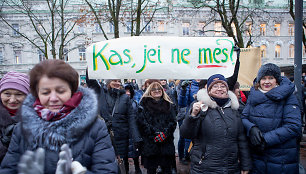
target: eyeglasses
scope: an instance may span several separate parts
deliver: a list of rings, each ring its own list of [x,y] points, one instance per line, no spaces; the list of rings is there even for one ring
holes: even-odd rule
[[[163,90],[160,88],[152,88],[151,90],[152,92],[157,91]]]

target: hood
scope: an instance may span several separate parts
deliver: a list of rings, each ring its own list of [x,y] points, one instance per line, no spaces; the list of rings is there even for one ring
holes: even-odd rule
[[[79,105],[74,109],[65,117],[60,120],[50,122],[44,120],[39,117],[33,107],[33,105],[36,99],[33,95],[29,94],[25,100],[22,106],[22,128],[28,141],[30,148],[35,149],[39,147],[51,150],[59,151],[62,144],[66,143],[69,144],[73,143],[81,137],[95,121],[97,117],[97,113],[98,105],[97,98],[93,90],[88,88],[84,88],[80,86],[78,90],[83,93],[83,97]]]
[[[208,94],[207,89],[203,88],[204,89],[199,90],[197,94],[197,100],[202,102],[209,107],[214,109],[218,107],[218,104],[214,101],[212,100]],[[239,102],[236,96],[233,92],[229,91],[228,90],[229,100],[230,98],[229,102],[223,107],[230,107],[235,110],[238,110],[239,106]]]

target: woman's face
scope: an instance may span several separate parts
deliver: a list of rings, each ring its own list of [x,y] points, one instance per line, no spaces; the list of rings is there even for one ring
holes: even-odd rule
[[[117,79],[116,80],[112,80],[109,85],[110,85],[111,88],[120,89],[121,84],[121,80]]]
[[[228,94],[227,88],[225,84],[221,83],[217,83],[212,86],[210,91],[209,94],[214,97],[219,98],[227,98]]]
[[[263,76],[265,77],[261,78],[260,82],[260,86],[262,90],[267,91],[269,91],[275,87],[276,87],[277,83],[275,78],[273,77],[275,76]]]
[[[64,103],[70,99],[72,95],[72,92],[68,83],[65,81],[59,78],[53,77],[55,78],[48,78],[47,76],[43,76],[40,80],[38,84],[38,97],[42,105],[46,108],[53,112],[57,112],[62,108]]]
[[[163,89],[158,86],[153,86],[153,89],[152,87],[150,93],[153,98],[157,100],[161,98],[162,96],[162,91]]]
[[[1,94],[1,100],[3,105],[8,108],[13,110],[17,109],[21,106],[23,101],[26,97],[26,94],[18,90],[12,89],[6,89],[8,90],[4,90]]]

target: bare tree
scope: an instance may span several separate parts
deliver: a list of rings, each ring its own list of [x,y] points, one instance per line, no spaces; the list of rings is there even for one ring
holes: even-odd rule
[[[119,0],[108,0],[107,3],[101,3],[99,4],[90,2],[89,0],[85,0],[89,7],[97,24],[98,24],[106,40],[108,38],[102,25],[102,23],[110,22],[114,28],[114,38],[119,38],[120,24],[127,27],[132,36],[139,36],[152,21],[156,12],[159,8],[158,4],[160,3],[159,0],[155,2],[148,0],[136,0],[134,3],[134,0],[123,1]],[[142,28],[141,21],[145,21],[145,24]]]
[[[295,20],[294,5],[293,0],[289,0],[289,12],[293,20]],[[302,41],[305,49],[306,51],[306,38],[305,33],[304,31],[303,33],[303,39]],[[305,31],[306,27],[305,18],[303,20],[303,30]]]
[[[191,0],[188,2],[192,3],[195,8],[209,8],[212,12],[212,14],[214,14],[218,17],[213,20],[220,20],[223,28],[225,29],[225,32],[228,36],[233,38],[237,46],[241,48],[247,47],[251,45],[252,43],[252,36],[251,32],[247,29],[245,29],[246,20],[247,21],[253,21],[253,18],[252,18],[255,13],[256,9],[252,9],[242,6],[240,0]],[[245,43],[243,35],[246,31],[249,37],[247,38],[246,45]],[[213,21],[212,19],[210,22]]]
[[[69,0],[45,0],[42,2],[31,0],[26,1],[20,0],[3,0],[2,8],[0,16],[1,20],[5,24],[19,35],[31,43],[35,47],[43,53],[46,59],[50,57],[48,53],[51,52],[51,56],[54,60],[58,57],[60,59],[64,59],[64,47],[70,42],[82,34],[72,34],[74,28],[86,15],[77,10],[72,15],[67,12],[69,7],[69,10],[75,10],[72,6],[69,6]],[[9,18],[10,15],[14,15],[13,13],[23,14],[26,18],[20,30],[15,28],[14,27]]]

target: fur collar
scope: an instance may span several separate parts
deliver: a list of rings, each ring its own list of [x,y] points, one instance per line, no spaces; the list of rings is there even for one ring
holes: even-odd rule
[[[206,89],[202,88],[204,89],[199,90],[197,94],[197,100],[200,101],[201,101],[209,107],[214,109],[218,107],[217,103],[211,99],[207,92],[207,89]],[[230,100],[224,107],[230,107],[235,110],[238,110],[239,106],[239,102],[236,96],[233,92],[229,91],[228,92],[228,93]]]
[[[98,105],[97,98],[93,90],[87,88],[79,87],[78,91],[80,91],[84,94],[80,104],[69,114],[64,118],[60,120],[51,122],[41,119],[37,114],[33,107],[33,102],[34,104],[36,98],[33,95],[29,94],[25,100],[22,106],[22,128],[28,141],[30,148],[35,149],[39,147],[51,150],[59,151],[62,144],[66,143],[70,144],[78,140],[90,127],[95,121],[97,117],[97,110]]]
[[[8,111],[3,105],[1,101],[0,102],[0,128],[5,127],[12,124],[19,122],[21,119],[21,113],[19,108],[15,116],[11,116]]]

